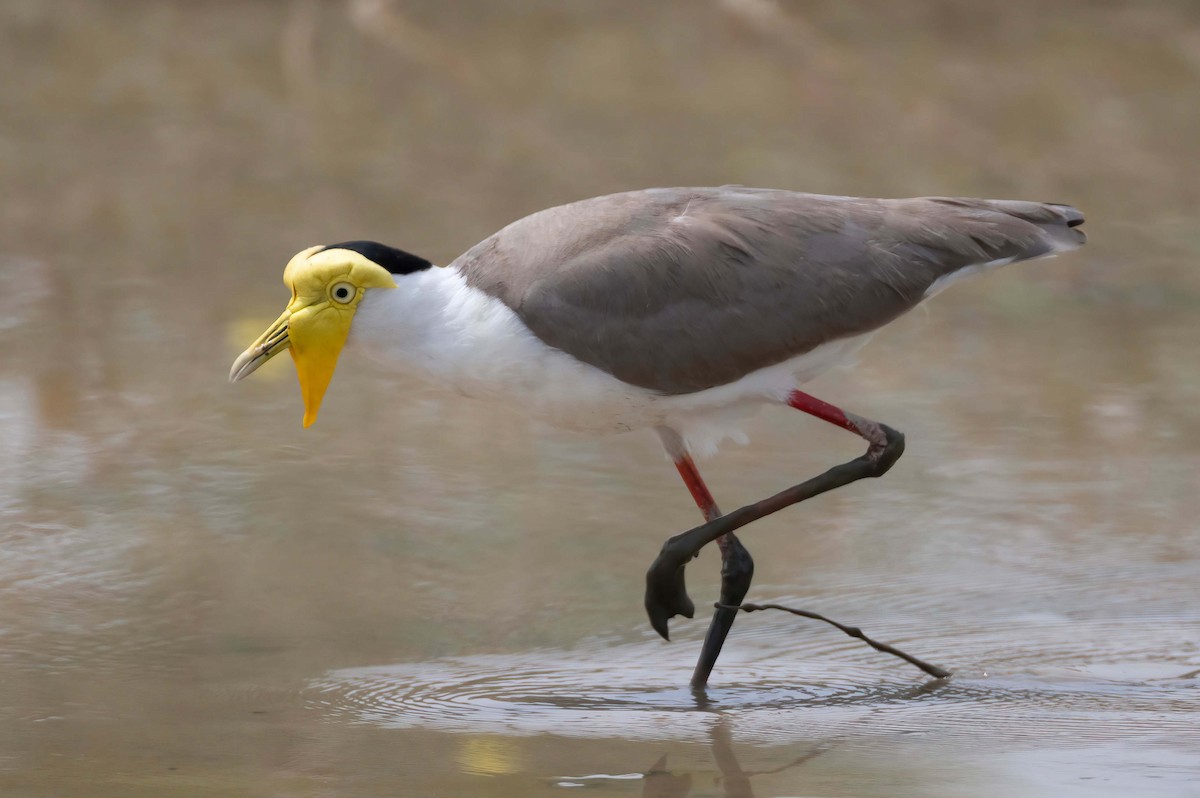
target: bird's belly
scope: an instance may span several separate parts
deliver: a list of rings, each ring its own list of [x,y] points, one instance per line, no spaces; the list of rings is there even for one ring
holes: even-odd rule
[[[671,427],[682,434],[691,450],[703,454],[714,451],[723,439],[745,440],[739,429],[743,421],[764,404],[784,402],[791,391],[829,369],[850,361],[871,336],[865,335],[826,343],[802,355],[749,374],[732,383],[688,394],[666,395],[625,383],[602,371],[553,349],[551,357],[522,359],[525,369],[511,365],[500,373],[484,371],[458,381],[455,387],[461,394],[504,403],[521,413],[556,427],[589,434],[602,434],[661,426]]]
[[[522,376],[511,371],[501,379],[467,378],[457,381],[455,388],[464,395],[504,403],[520,413],[559,428],[591,434],[603,434],[656,426],[664,422],[664,397],[648,390],[624,383],[593,367],[580,363],[578,368],[549,368]]]

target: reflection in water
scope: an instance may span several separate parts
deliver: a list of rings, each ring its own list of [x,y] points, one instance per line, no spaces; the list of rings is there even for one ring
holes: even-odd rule
[[[753,776],[779,774],[802,765],[827,750],[826,746],[818,745],[785,764],[766,771],[745,771],[740,764],[735,751],[732,733],[732,720],[722,714],[710,729],[710,748],[712,759],[720,774],[718,780],[725,798],[753,798],[754,794],[751,782]],[[642,798],[684,798],[692,794],[694,780],[691,772],[673,773],[668,766],[669,754],[663,754],[642,774],[601,775],[563,777],[556,785],[565,787],[588,786],[589,782],[604,780],[622,780],[638,778],[642,781]]]
[[[730,720],[723,716],[711,728],[711,750],[713,758],[721,774],[720,783],[722,794],[728,798],[753,798],[754,794],[750,779],[757,773],[744,771],[737,758],[734,748]],[[683,798],[691,794],[692,778],[691,773],[673,774],[667,770],[667,756],[663,755],[644,775],[643,798]],[[769,772],[780,773],[803,764],[823,752],[824,748],[818,747]]]
[[[750,782],[751,774],[744,771],[737,760],[734,750],[728,720],[722,717],[712,728],[712,754],[722,775],[724,794],[730,798],[750,798],[753,794]],[[811,755],[803,755],[799,761],[806,761]]]
[[[725,794],[728,798],[750,798],[754,795],[751,784],[751,778],[756,775],[765,774],[778,774],[800,766],[828,750],[828,746],[824,744],[817,745],[784,765],[762,772],[748,772],[742,769],[737,759],[733,745],[732,724],[728,717],[723,716],[712,728],[712,750],[714,759],[722,775]]]
[[[719,772],[718,782],[724,798],[754,798],[752,779],[757,776],[773,776],[798,768],[830,750],[836,745],[836,741],[816,742],[806,746],[804,751],[783,764],[765,770],[746,770],[740,765],[734,743],[732,715],[719,713],[717,721],[709,728],[711,757]],[[642,798],[684,798],[692,794],[693,776],[692,772],[672,773],[668,766],[668,755],[664,754],[643,775]],[[564,786],[577,786],[578,778],[564,779]],[[798,784],[804,780],[792,780]]]

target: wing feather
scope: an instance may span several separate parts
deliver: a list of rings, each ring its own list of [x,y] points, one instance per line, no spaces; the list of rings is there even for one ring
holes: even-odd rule
[[[668,394],[688,393],[735,381],[749,372],[801,355],[824,342],[874,331],[917,305],[940,279],[992,261],[1029,259],[1081,246],[1081,213],[1069,206],[1030,202],[943,198],[877,200],[729,187],[712,189],[656,189],[606,196],[549,209],[516,221],[451,263],[474,286],[506,303],[541,340],[628,383]]]

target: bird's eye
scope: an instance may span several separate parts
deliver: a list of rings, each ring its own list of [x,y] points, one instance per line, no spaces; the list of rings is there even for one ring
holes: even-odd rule
[[[357,290],[355,286],[347,282],[341,282],[334,284],[331,288],[330,293],[334,300],[341,303],[348,303],[355,297]]]

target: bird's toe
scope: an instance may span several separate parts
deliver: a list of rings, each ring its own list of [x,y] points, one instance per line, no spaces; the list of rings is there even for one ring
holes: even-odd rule
[[[686,558],[681,565],[666,547],[648,570],[646,578],[645,607],[652,627],[665,639],[669,640],[668,620],[678,615],[688,618],[693,618],[695,609],[694,604],[687,593],[685,581]]]

